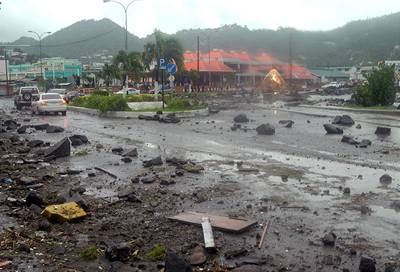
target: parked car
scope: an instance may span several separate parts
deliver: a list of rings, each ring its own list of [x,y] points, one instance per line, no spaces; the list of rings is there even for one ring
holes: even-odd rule
[[[116,93],[117,94],[124,94],[126,95],[139,94],[141,93],[140,90],[132,88],[125,88],[121,90]]]
[[[38,100],[32,102],[31,111],[32,109],[32,114],[39,114],[54,113],[58,114],[60,111],[64,117],[66,114],[67,109],[66,102],[60,94],[56,93],[41,93]]]
[[[331,82],[327,84],[326,84],[321,87],[323,90],[328,89],[333,89],[340,88],[341,86],[341,84],[336,82]]]
[[[397,109],[400,109],[400,97],[397,97],[394,103],[393,102],[393,106]]]
[[[76,97],[85,96],[85,94],[78,91],[71,91],[67,93],[65,98],[66,98],[67,103],[69,103],[73,101]]]
[[[37,101],[39,98],[39,89],[35,86],[27,86],[25,87],[21,87],[16,95],[14,99],[14,104],[18,110],[20,110],[24,107],[29,106],[31,106],[33,101]]]

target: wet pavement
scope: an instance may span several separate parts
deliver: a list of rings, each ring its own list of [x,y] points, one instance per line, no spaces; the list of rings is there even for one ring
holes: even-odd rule
[[[274,254],[275,262],[294,266],[292,271],[337,271],[334,266],[319,270],[323,263],[321,255],[339,254],[333,249],[326,249],[315,245],[326,231],[333,230],[340,237],[337,251],[342,254],[352,247],[376,257],[381,268],[384,262],[392,258],[399,258],[400,213],[391,208],[391,203],[400,198],[400,118],[395,117],[321,110],[296,107],[273,109],[271,105],[243,104],[236,110],[222,111],[218,114],[203,118],[186,119],[179,124],[166,124],[130,119],[108,119],[71,112],[64,116],[25,116],[33,123],[47,123],[64,127],[66,131],[60,134],[35,133],[32,137],[54,143],[67,135],[84,133],[92,144],[74,149],[72,157],[60,160],[60,167],[83,170],[80,183],[86,187],[88,195],[114,200],[119,190],[131,184],[131,179],[143,171],[142,161],[162,154],[163,158],[174,156],[193,160],[205,167],[204,175],[187,175],[185,181],[170,187],[177,192],[200,195],[204,192],[204,199],[197,202],[183,201],[182,210],[193,209],[199,211],[228,215],[232,213],[240,214],[263,223],[270,219],[274,222],[265,249],[256,254]],[[326,135],[322,125],[331,121],[334,115],[350,114],[357,123],[353,127],[345,128],[344,134],[372,141],[372,146],[364,149],[340,142],[342,135]],[[122,162],[119,155],[111,154],[112,147],[138,148],[139,158],[128,164]],[[246,130],[231,131],[232,119],[240,112],[245,113],[251,121],[246,125]],[[275,136],[258,136],[254,129],[263,122],[275,125],[276,131]],[[94,167],[100,167],[118,176],[115,180],[104,174],[88,179],[86,171],[92,171]],[[359,261],[346,253],[340,266],[355,271]],[[378,138],[374,132],[378,124],[392,127],[391,137]],[[393,183],[385,187],[380,184],[379,179],[385,173],[393,177]],[[279,120],[293,120],[296,124],[290,129],[278,124]],[[0,108],[11,108],[11,100],[0,99]],[[360,208],[363,204],[372,210],[370,215],[361,213]],[[242,239],[245,245],[255,238],[254,232]],[[242,162],[250,171],[240,171],[238,163]],[[351,195],[342,194],[345,187],[350,187]],[[228,235],[224,239],[242,240]],[[208,198],[207,191],[211,191],[212,198]],[[357,124],[361,125],[362,129],[356,129]],[[104,148],[95,148],[100,143]]]

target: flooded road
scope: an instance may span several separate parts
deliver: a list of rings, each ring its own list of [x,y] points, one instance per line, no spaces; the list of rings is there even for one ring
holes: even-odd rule
[[[354,247],[367,248],[369,253],[378,258],[399,257],[400,213],[391,207],[392,202],[400,199],[400,117],[327,111],[295,107],[276,110],[244,104],[240,111],[246,114],[251,121],[246,125],[247,130],[231,131],[232,119],[239,111],[224,111],[206,118],[187,119],[179,124],[167,124],[129,119],[106,119],[68,111],[67,116],[33,116],[30,123],[48,123],[64,127],[67,131],[62,134],[43,134],[39,132],[34,136],[55,143],[67,134],[85,134],[92,144],[74,149],[72,157],[63,160],[62,167],[84,170],[100,167],[118,176],[112,183],[107,175],[88,179],[85,173],[81,183],[88,187],[87,193],[99,197],[115,197],[120,189],[131,183],[130,179],[142,171],[142,161],[162,154],[163,158],[172,156],[194,160],[202,164],[207,171],[200,177],[189,176],[185,182],[174,186],[175,191],[188,193],[212,190],[213,196],[195,205],[196,210],[227,214],[233,212],[246,215],[262,222],[272,218],[276,221],[275,231],[279,233],[281,239],[270,241],[268,248],[280,252],[282,260],[295,262],[296,258],[321,254],[319,247],[309,247],[310,241],[317,241],[325,231],[332,230],[340,237],[340,246],[344,251]],[[342,135],[326,135],[322,125],[331,122],[333,115],[348,114],[363,128],[345,128],[345,134],[372,141],[372,146],[364,149],[341,142]],[[139,158],[130,164],[118,163],[120,157],[109,152],[113,147],[138,148]],[[258,136],[254,129],[262,123],[272,123],[276,129],[275,136]],[[392,127],[392,135],[385,138],[379,138],[374,133],[377,123]],[[394,181],[388,186],[380,185],[379,178],[384,174],[389,174]],[[295,124],[291,130],[278,124],[279,120],[293,120]],[[342,261],[351,269],[357,267],[358,260],[350,258]],[[297,237],[288,235],[294,231],[304,231],[309,235]],[[369,206],[370,214],[360,213],[361,206]],[[3,107],[9,107],[10,100],[0,100]],[[184,203],[182,208],[193,208],[193,203]],[[345,187],[350,189],[350,194],[342,193]],[[247,171],[237,165],[243,165]],[[333,254],[329,251],[322,254]],[[101,144],[103,148],[95,148]]]

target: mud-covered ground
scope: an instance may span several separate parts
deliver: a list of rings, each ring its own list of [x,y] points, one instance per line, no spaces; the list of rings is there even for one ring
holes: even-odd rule
[[[10,175],[16,184],[0,184],[0,261],[11,260],[8,271],[161,271],[165,260],[151,260],[148,254],[157,243],[188,260],[195,247],[203,243],[202,228],[169,221],[167,217],[185,211],[207,212],[212,214],[256,220],[258,224],[242,234],[231,234],[214,230],[218,252],[209,255],[206,264],[192,269],[199,271],[249,271],[358,271],[361,255],[368,255],[376,260],[377,271],[384,271],[387,266],[399,260],[400,215],[394,204],[400,197],[400,117],[350,113],[357,124],[344,128],[345,134],[372,141],[372,145],[364,149],[341,142],[342,135],[325,135],[323,124],[330,123],[335,115],[346,113],[296,107],[274,107],[268,103],[236,104],[223,111],[205,118],[186,119],[177,125],[130,119],[107,119],[71,112],[65,116],[32,116],[27,112],[13,112],[11,100],[3,99],[0,103],[1,108],[22,125],[47,123],[65,128],[64,132],[51,134],[41,131],[20,135],[21,140],[13,144],[8,140],[15,132],[1,133],[0,138],[4,143],[1,153],[1,178]],[[57,224],[44,228],[43,218],[39,211],[26,207],[24,200],[30,190],[36,190],[44,200],[43,207],[60,202],[59,196],[72,190],[82,192],[89,214],[82,222]],[[29,140],[40,139],[52,145],[65,137],[75,134],[86,135],[90,143],[72,149],[71,156],[47,163],[41,162],[32,164],[22,163],[20,159],[33,157],[43,147],[21,150]],[[112,243],[128,243],[131,250],[129,260],[110,262],[104,255],[104,251]],[[165,160],[172,157],[193,161],[205,168],[199,173],[184,172],[183,176],[176,175],[176,167],[166,164]],[[137,147],[139,156],[129,163],[121,162],[121,156],[110,151],[117,146],[127,150]],[[263,122],[273,124],[277,130],[275,136],[259,136],[254,129]],[[233,119],[238,113],[244,113],[251,119],[244,129],[232,131]],[[29,189],[17,182],[23,176],[30,176],[43,187]],[[378,124],[392,127],[391,137],[379,138],[374,133]],[[161,156],[165,163],[161,166],[144,168],[141,161]],[[83,259],[81,253],[91,246],[98,250],[99,257],[90,261]],[[332,230],[337,237],[334,246],[325,246],[321,238]],[[262,250],[257,248],[256,244],[267,222],[271,222]],[[134,178],[145,175],[155,177],[155,182],[146,185]],[[380,183],[380,177],[385,174],[392,176],[392,183],[385,186]],[[286,128],[277,122],[289,119],[295,121],[293,128]],[[98,171],[95,167],[105,169],[117,177]],[[68,170],[81,170],[79,174],[67,175]],[[350,188],[350,194],[343,194],[344,188]],[[130,197],[118,198],[129,193]]]

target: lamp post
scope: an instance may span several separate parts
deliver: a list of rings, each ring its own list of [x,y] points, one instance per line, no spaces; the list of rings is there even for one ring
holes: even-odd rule
[[[39,56],[41,72],[41,78],[44,78],[43,74],[43,70],[42,53],[42,39],[44,36],[45,35],[51,34],[51,32],[45,32],[41,34],[37,33],[39,32],[31,31],[30,29],[29,33],[33,33],[34,34],[38,37],[39,41]]]
[[[125,50],[127,54],[128,52],[128,10],[131,4],[141,0],[135,0],[131,1],[128,5],[124,5],[124,4],[118,1],[114,0],[103,0],[104,4],[105,3],[113,2],[119,4],[124,9],[125,15]],[[126,76],[126,87],[128,87],[128,73]]]

